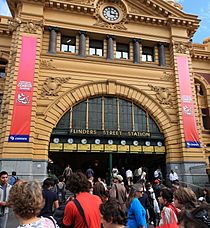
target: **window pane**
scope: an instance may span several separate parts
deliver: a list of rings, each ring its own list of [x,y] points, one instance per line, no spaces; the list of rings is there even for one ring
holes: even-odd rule
[[[106,130],[117,130],[117,100],[118,99],[114,98],[105,97],[104,100],[104,116],[105,120],[103,121],[105,121],[104,125]]]
[[[68,51],[68,46],[64,44],[62,44],[61,47],[61,51],[66,52]]]
[[[102,101],[101,103],[102,98],[101,97],[99,98],[93,98],[88,100],[88,128],[90,129],[94,129],[101,130],[102,128]]]
[[[81,103],[80,103],[74,107],[73,106],[72,121],[72,127],[74,128],[81,129],[85,129],[86,127],[86,103],[85,101]]]
[[[103,56],[103,50],[101,49],[97,49],[97,53],[96,51],[97,55],[102,56]]]
[[[153,60],[153,56],[149,55],[147,57],[147,61],[148,61],[152,62]]]
[[[70,52],[75,53],[76,47],[76,38],[74,37],[66,36],[62,36],[61,39],[61,51],[68,52]]]
[[[146,112],[144,110],[137,106],[134,106],[134,125],[135,131],[145,131],[147,130],[146,121]]]
[[[121,57],[121,55],[122,53],[118,51],[116,51],[116,58],[120,59]]]
[[[127,56],[129,56],[127,52],[123,52],[122,55],[123,53],[123,58],[126,59],[130,58]]]
[[[69,45],[69,50],[71,53],[75,53],[76,51],[76,47],[71,45]]]
[[[90,50],[90,55],[95,55],[96,51],[96,49],[94,48],[90,48],[89,52]]]
[[[149,131],[153,133],[160,133],[159,129],[157,125],[154,120],[150,117],[149,118]]]
[[[146,61],[147,59],[146,60],[146,55],[142,55],[142,61]]]
[[[56,127],[57,128],[64,129],[68,129],[70,125],[70,113],[68,110],[68,112],[63,115],[63,116],[59,121]]]
[[[103,48],[103,41],[97,40],[90,40],[89,43],[90,48],[104,49]]]
[[[120,123],[120,130],[125,131],[132,131],[132,103],[121,99],[119,101],[119,107]]]

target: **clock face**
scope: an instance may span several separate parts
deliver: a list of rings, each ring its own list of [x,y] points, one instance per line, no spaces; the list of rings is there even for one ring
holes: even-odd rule
[[[117,9],[113,7],[105,7],[103,11],[103,15],[107,20],[112,21],[116,21],[119,17],[119,13]]]

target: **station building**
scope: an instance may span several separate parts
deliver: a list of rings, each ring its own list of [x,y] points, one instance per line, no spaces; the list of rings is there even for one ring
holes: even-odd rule
[[[11,173],[14,169],[20,177],[42,179],[46,176],[49,167],[59,175],[69,162],[73,170],[80,169],[84,171],[90,164],[98,176],[108,177],[113,166],[135,169],[142,166],[147,167],[151,178],[155,169],[160,166],[166,175],[173,168],[183,182],[197,184],[204,184],[208,181],[210,151],[210,38],[205,39],[203,44],[192,43],[192,38],[199,26],[199,20],[197,16],[183,12],[181,4],[168,0],[14,0],[7,0],[13,17],[0,16],[0,98],[1,102],[0,125],[0,169]]]

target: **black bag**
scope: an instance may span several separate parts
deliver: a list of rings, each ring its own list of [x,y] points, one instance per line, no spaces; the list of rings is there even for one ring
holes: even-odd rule
[[[57,189],[57,193],[59,204],[63,203],[65,200],[65,187],[64,183],[61,189],[58,184],[56,185]]]
[[[67,202],[60,205],[55,211],[53,216],[57,223],[60,228],[74,228],[74,224],[75,222],[74,220],[72,224],[70,225],[72,226],[66,226],[63,224],[64,212],[66,206],[69,201],[67,201]],[[74,199],[73,201],[77,208],[79,212],[83,219],[86,226],[86,228],[88,228],[88,226],[85,216],[84,211],[79,202],[77,199]]]

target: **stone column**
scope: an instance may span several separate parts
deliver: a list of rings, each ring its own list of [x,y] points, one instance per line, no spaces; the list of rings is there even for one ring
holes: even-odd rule
[[[159,43],[158,48],[159,63],[159,65],[163,67],[166,66],[166,62],[165,51],[165,47],[163,43]]]
[[[86,55],[86,32],[84,31],[80,31],[79,34],[79,56],[85,57]]]
[[[57,43],[57,33],[58,29],[55,27],[49,27],[50,33],[49,48],[48,52],[54,54],[56,53]]]
[[[133,62],[136,63],[140,63],[140,41],[137,39],[133,39],[133,55],[134,53],[133,58]]]
[[[107,59],[110,60],[114,60],[114,40],[112,36],[108,35],[107,38]]]

